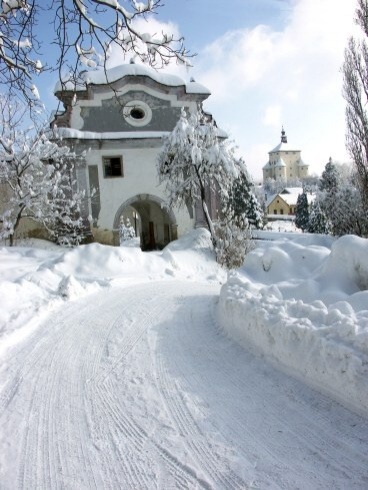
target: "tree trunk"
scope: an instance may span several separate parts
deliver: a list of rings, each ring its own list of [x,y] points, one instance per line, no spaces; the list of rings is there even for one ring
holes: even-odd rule
[[[19,225],[20,221],[22,217],[23,210],[25,209],[25,206],[21,206],[21,208],[17,215],[13,228],[13,232],[12,233],[9,237],[10,242],[10,246],[13,246],[14,244],[14,239],[15,233]]]
[[[209,215],[208,209],[205,200],[205,188],[201,178],[200,175],[199,171],[196,165],[195,164],[195,168],[200,188],[201,202],[202,207],[205,219],[209,230],[211,235],[211,239],[213,244],[214,247],[216,243],[216,241],[215,232],[212,221]]]

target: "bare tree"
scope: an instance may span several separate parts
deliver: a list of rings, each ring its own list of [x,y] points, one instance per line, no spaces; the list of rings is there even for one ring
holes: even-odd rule
[[[188,59],[191,55],[185,49],[182,38],[176,39],[171,35],[160,33],[153,35],[138,31],[135,26],[135,20],[140,17],[147,18],[147,14],[154,14],[162,4],[161,0],[148,0],[141,2],[134,0],[125,0],[126,8],[117,0],[1,0],[0,5],[0,85],[4,85],[9,93],[23,96],[30,107],[34,107],[39,97],[34,81],[34,76],[45,70],[50,69],[58,71],[60,82],[66,83],[61,74],[69,73],[68,80],[76,82],[82,65],[92,68],[99,66],[106,68],[106,62],[113,45],[119,46],[124,53],[128,52],[154,67],[160,68],[174,60],[182,64],[189,64]],[[41,19],[49,19],[54,27],[54,37],[48,41],[57,48],[58,53],[54,66],[48,67],[42,60],[41,51],[42,47],[35,32]]]
[[[359,186],[365,208],[368,210],[368,115],[367,111],[368,95],[368,46],[366,38],[368,37],[368,4],[367,0],[357,0],[356,21],[363,31],[364,37],[358,40],[350,37],[345,53],[345,59],[343,67],[343,94],[347,104],[346,109],[346,118],[347,128],[346,143],[349,153],[355,164],[359,178]]]

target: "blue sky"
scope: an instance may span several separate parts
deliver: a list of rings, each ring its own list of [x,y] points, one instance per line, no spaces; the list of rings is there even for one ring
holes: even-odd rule
[[[268,152],[279,143],[282,124],[285,128],[290,144],[301,151],[304,161],[310,165],[311,172],[320,174],[330,156],[337,161],[343,163],[348,161],[345,144],[344,102],[341,93],[342,84],[341,71],[344,49],[350,34],[354,32],[353,21],[355,2],[351,0],[235,0],[229,2],[215,0],[165,0],[165,5],[149,23],[142,23],[142,30],[154,32],[168,30],[184,36],[186,47],[197,54],[193,61],[194,67],[187,72],[173,65],[168,70],[188,80],[192,77],[209,88],[212,93],[204,108],[212,112],[219,126],[226,130],[238,146],[251,174],[256,181],[260,181],[262,166],[268,161]],[[51,95],[56,78],[55,73],[38,85],[48,109],[56,108],[57,102]],[[118,63],[116,54],[111,63]]]

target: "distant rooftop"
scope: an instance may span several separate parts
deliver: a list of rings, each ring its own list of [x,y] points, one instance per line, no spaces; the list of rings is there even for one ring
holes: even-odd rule
[[[287,139],[286,133],[284,129],[285,128],[282,128],[281,135],[281,140],[279,144],[272,150],[268,153],[275,153],[281,151],[296,151],[300,152],[301,150],[293,148],[288,144]]]

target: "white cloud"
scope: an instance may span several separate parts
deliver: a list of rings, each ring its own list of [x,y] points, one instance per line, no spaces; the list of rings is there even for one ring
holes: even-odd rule
[[[345,138],[344,101],[341,94],[342,82],[341,68],[344,50],[349,36],[354,30],[353,20],[355,8],[354,0],[293,0],[291,9],[284,27],[277,30],[262,24],[242,30],[230,31],[199,51],[198,59],[194,59],[194,69],[189,72],[174,63],[167,68],[170,72],[181,76],[187,80],[192,76],[211,90],[212,95],[205,103],[205,108],[211,111],[218,122],[236,141],[252,175],[258,180],[262,174],[261,170],[268,157],[267,152],[279,142],[281,126],[285,126],[289,141],[302,150],[303,159],[310,164],[312,172],[321,172],[330,155],[335,159],[343,162],[348,159],[345,149]],[[163,23],[153,17],[147,22],[140,18],[136,25],[140,31],[158,35],[164,32],[180,37],[179,27],[174,23]],[[125,61],[120,50],[114,49],[110,66],[129,61],[131,54]]]
[[[267,126],[271,126],[277,128],[279,128],[282,123],[281,115],[282,113],[282,109],[280,105],[273,105],[266,108],[264,116],[262,122]]]
[[[301,148],[304,160],[311,165],[311,170],[320,173],[330,154],[339,161],[347,160],[344,143],[345,136],[344,103],[341,93],[342,84],[341,67],[348,37],[354,30],[353,20],[355,8],[353,0],[295,0],[284,29],[277,31],[268,26],[258,25],[253,28],[229,32],[205,48],[198,60],[198,65],[195,69],[197,80],[211,88],[212,95],[207,104],[221,125],[226,127],[231,120],[232,129],[237,128],[232,134],[242,150],[251,173],[257,177],[261,177],[261,168],[269,155],[256,153],[267,144],[270,150],[277,143],[283,123],[290,141]]]

